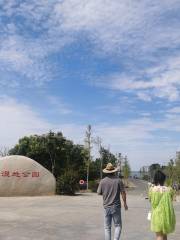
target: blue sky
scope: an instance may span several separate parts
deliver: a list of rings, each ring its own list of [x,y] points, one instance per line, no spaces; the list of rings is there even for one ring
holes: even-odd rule
[[[157,1],[153,0],[63,0],[36,0],[0,0],[0,117],[0,146],[13,146],[21,136],[37,133],[41,134],[50,130],[57,131],[62,131],[64,135],[78,143],[83,143],[85,129],[88,124],[92,125],[94,137],[98,136],[102,138],[104,147],[109,147],[114,154],[120,152],[128,157],[133,169],[138,169],[142,166],[157,162],[164,164],[180,149],[180,16],[180,1],[174,0]],[[96,152],[95,146],[92,154]]]

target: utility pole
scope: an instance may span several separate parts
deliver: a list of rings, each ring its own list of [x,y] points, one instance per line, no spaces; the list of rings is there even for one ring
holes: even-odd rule
[[[119,153],[117,155],[117,166],[119,170],[119,175],[121,175],[122,169],[122,155],[123,154]]]
[[[88,155],[87,166],[87,181],[86,179],[87,183],[87,189],[88,191],[89,183],[89,169],[91,158],[91,147],[92,149],[91,145],[91,141],[92,129],[91,125],[88,125],[86,132],[85,144],[88,151]]]

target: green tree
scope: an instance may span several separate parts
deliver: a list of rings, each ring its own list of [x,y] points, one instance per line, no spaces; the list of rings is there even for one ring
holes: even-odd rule
[[[109,164],[109,162],[112,163],[114,165],[116,164],[117,160],[116,156],[112,153],[109,151],[111,150],[105,149],[103,146],[100,151],[101,151],[101,155],[100,153],[102,161],[103,165],[102,163],[103,168],[105,168],[108,162]]]
[[[90,165],[89,174],[89,180],[92,180],[90,181],[97,179],[99,179],[101,176],[101,162],[100,158],[98,158],[94,161],[91,161]]]
[[[124,163],[122,169],[123,175],[125,179],[128,179],[131,173],[131,170],[129,162],[127,159],[127,157],[124,161]]]
[[[180,158],[178,158],[177,160],[176,158],[175,165],[175,178],[178,184],[180,184]]]
[[[4,146],[5,147],[0,147],[0,157],[4,157],[9,155],[9,148]]]
[[[96,158],[96,160],[90,162],[89,171],[89,180],[96,180],[101,178],[102,169],[106,167],[107,163],[111,162],[114,165],[116,165],[117,161],[117,159],[115,155],[113,154],[108,150],[102,147],[100,149],[100,158]]]
[[[154,177],[154,175],[156,171],[161,169],[161,168],[160,164],[156,163],[152,164],[149,166],[149,172],[151,180],[152,181]]]
[[[55,133],[50,131],[48,134],[38,135],[34,135],[20,139],[18,143],[8,152],[12,155],[23,155],[32,158],[38,162],[53,173],[57,177],[65,173],[67,169],[71,169],[78,173],[79,177],[84,176],[85,165],[87,158],[87,154],[84,148],[84,146],[75,144],[71,141],[66,139],[61,132]]]
[[[168,185],[172,185],[175,180],[176,176],[175,171],[175,164],[173,160],[174,159],[170,159],[169,163],[168,164],[165,168],[164,171],[166,174],[167,178],[166,182]]]

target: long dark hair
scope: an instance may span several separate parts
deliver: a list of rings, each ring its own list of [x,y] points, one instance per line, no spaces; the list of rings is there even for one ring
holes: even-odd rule
[[[158,170],[155,172],[154,179],[153,183],[157,186],[158,185],[159,185],[163,186],[165,182],[166,178],[166,176],[162,171]]]

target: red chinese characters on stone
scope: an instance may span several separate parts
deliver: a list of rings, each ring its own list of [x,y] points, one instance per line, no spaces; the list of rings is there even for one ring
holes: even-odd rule
[[[0,176],[5,177],[14,177],[21,178],[19,177],[28,178],[26,177],[36,178],[40,177],[40,172],[34,171],[33,172],[29,171],[23,171],[23,172],[16,170],[11,172],[7,170],[4,170],[0,172]]]
[[[1,176],[4,177],[10,177],[10,172],[5,170],[6,171],[1,171]]]
[[[22,176],[24,177],[28,177],[31,173],[29,172],[22,172]]]
[[[32,177],[39,177],[40,173],[39,175],[39,172],[32,172]]]
[[[11,176],[20,177],[21,177],[20,173],[18,171],[14,171],[14,173],[13,171]]]

